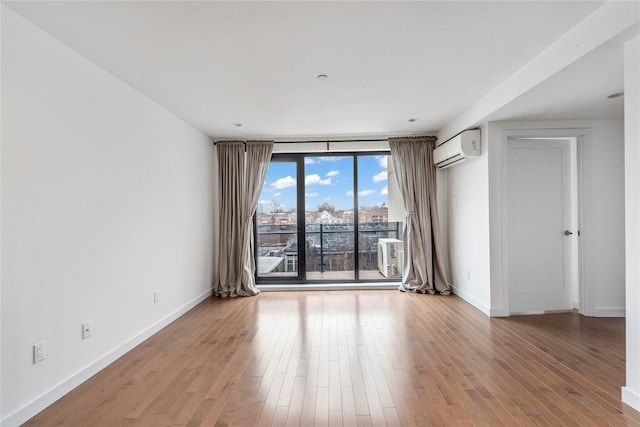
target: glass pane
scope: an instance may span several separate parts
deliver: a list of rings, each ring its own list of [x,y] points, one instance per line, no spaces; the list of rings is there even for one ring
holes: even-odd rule
[[[358,156],[358,206],[359,278],[363,280],[393,278],[401,278],[403,265],[402,230],[402,216],[404,215],[397,183],[388,177],[393,173],[388,169],[392,165],[390,156],[379,155]]]
[[[298,277],[297,234],[297,221],[296,162],[271,162],[261,194],[256,212],[257,228],[256,244],[257,248],[257,258],[256,262],[259,277]]]
[[[352,156],[321,156],[317,157],[305,157],[305,211],[306,279],[311,280],[355,280],[354,265],[354,199],[353,186],[354,176]]]

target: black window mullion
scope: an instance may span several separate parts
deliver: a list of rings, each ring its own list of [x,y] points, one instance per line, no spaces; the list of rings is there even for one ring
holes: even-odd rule
[[[297,168],[297,204],[298,244],[298,276],[301,281],[306,281],[306,221],[305,208],[306,204],[305,197],[305,173],[304,160],[305,156],[303,154],[296,156]]]
[[[358,156],[353,154],[353,160],[354,164],[353,168],[354,172],[353,176],[354,192],[353,214],[354,242],[354,279],[359,282],[359,223],[358,190],[358,161],[357,163]]]

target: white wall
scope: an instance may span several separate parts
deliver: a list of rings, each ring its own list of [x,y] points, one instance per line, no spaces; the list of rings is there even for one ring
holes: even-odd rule
[[[508,134],[536,135],[549,137],[558,136],[570,137],[582,135],[583,181],[582,203],[584,223],[581,232],[584,245],[583,279],[588,289],[585,314],[599,316],[625,316],[624,270],[624,144],[622,120],[597,120],[593,121],[521,122],[488,123],[482,126],[483,152],[481,157],[448,169],[448,187],[450,203],[449,222],[450,255],[457,293],[481,310],[495,316],[509,315],[508,291],[503,223],[503,214],[506,203],[503,187],[505,181],[506,161],[504,146]],[[469,269],[471,279],[464,279]]]
[[[447,220],[448,240],[451,280],[455,293],[489,315],[491,306],[490,293],[491,288],[489,255],[490,251],[489,230],[489,197],[488,166],[489,154],[486,146],[487,140],[486,125],[481,130],[482,155],[462,163],[445,169],[448,213]]]
[[[397,176],[393,162],[390,156],[387,159],[388,181],[388,222],[399,222],[404,223],[406,215],[406,210],[405,210],[401,192],[400,190]]]
[[[589,289],[593,291],[589,295],[594,316],[625,316],[625,221],[624,208],[625,204],[624,181],[624,124],[623,120],[591,121],[592,139],[590,157],[585,159],[583,180],[584,184],[584,234],[587,244],[584,250],[584,274]]]
[[[0,244],[0,368],[2,365],[2,341],[1,337],[2,325],[2,318],[1,314],[2,300],[1,296],[2,294],[2,248],[1,250],[2,245]],[[0,101],[0,189],[2,185],[2,170],[1,166],[2,162],[2,106]],[[2,384],[1,369],[0,371],[0,423],[3,418],[2,405],[2,391],[1,382]],[[2,193],[0,190],[0,242],[2,238],[2,226],[1,228],[2,220]],[[0,6],[0,34],[2,34],[2,13],[4,8]],[[0,84],[0,100],[3,99],[2,94],[2,84]],[[0,83],[2,80],[2,68],[0,65]],[[2,43],[0,43],[0,59],[2,56]]]
[[[622,391],[622,401],[640,411],[640,342],[638,338],[640,334],[640,122],[640,84],[638,80],[640,73],[640,39],[637,37],[625,44],[625,150],[625,189],[626,265],[626,384]]]
[[[209,294],[212,280],[212,216],[213,212],[212,149],[207,137],[2,6],[2,223],[2,356],[1,377],[3,425],[18,425]],[[32,344],[47,341],[47,359],[40,363],[32,364]],[[91,321],[92,337],[81,340],[81,322]],[[160,303],[153,304],[153,291],[160,291]]]

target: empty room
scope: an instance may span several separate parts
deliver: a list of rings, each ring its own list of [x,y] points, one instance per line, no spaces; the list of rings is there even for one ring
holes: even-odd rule
[[[0,426],[389,426],[640,425],[640,2],[630,1],[0,1]]]

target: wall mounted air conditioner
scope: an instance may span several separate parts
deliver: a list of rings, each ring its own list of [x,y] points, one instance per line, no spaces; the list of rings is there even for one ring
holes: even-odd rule
[[[401,277],[403,266],[403,258],[402,241],[397,239],[387,238],[379,238],[378,241],[377,253],[378,259],[378,269],[386,278]]]
[[[439,168],[445,168],[456,164],[468,159],[470,157],[481,155],[480,134],[480,129],[474,130],[467,130],[448,140],[434,149],[433,156],[435,166]]]

